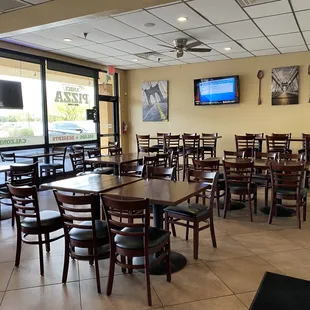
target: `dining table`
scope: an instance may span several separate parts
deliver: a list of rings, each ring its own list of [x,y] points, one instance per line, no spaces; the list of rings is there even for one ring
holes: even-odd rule
[[[32,159],[33,163],[38,162],[39,160],[39,158],[46,158],[44,159],[51,157],[49,156],[61,155],[64,153],[62,152],[49,152],[45,153],[39,152],[38,153],[28,154],[19,154],[15,155],[16,158],[31,159]]]
[[[104,195],[114,198],[121,199],[134,198],[141,199],[148,198],[153,207],[153,214],[154,226],[158,228],[163,228],[163,215],[165,207],[170,206],[175,206],[186,201],[192,197],[195,196],[204,191],[208,188],[208,184],[204,183],[191,183],[158,179],[143,179],[142,181],[133,183],[105,192]],[[187,263],[186,258],[182,254],[172,251],[171,252],[171,260],[172,272],[176,272],[184,268]],[[151,265],[150,270],[150,274],[159,275],[166,274],[167,270],[165,260],[160,263]],[[134,258],[134,264],[141,264],[143,259],[143,258]],[[151,257],[150,260],[155,259]]]

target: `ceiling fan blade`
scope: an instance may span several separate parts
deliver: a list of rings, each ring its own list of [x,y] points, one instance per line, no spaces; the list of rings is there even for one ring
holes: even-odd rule
[[[179,58],[183,57],[184,53],[183,49],[182,51],[178,51],[177,54],[177,58]]]
[[[188,49],[189,49],[193,48],[202,44],[202,42],[198,41],[197,41],[187,44],[185,48]]]
[[[171,49],[175,48],[172,46],[160,44],[157,45],[159,46]]]
[[[190,48],[192,49],[187,49],[187,52],[196,52],[201,53],[205,52],[209,52],[213,49],[207,48]]]

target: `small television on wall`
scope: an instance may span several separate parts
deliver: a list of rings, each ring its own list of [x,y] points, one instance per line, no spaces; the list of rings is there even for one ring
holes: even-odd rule
[[[22,90],[22,86],[21,82],[2,80],[0,80],[0,109],[23,109],[23,101]]]
[[[197,79],[194,82],[195,102],[195,106],[219,105],[224,104],[235,104],[240,102],[240,93],[239,76],[227,76],[225,77],[217,77],[213,78]]]

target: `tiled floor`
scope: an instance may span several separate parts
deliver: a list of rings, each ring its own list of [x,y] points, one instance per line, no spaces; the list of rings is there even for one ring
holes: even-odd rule
[[[187,266],[181,271],[172,275],[172,282],[167,284],[165,276],[151,276],[153,308],[171,310],[196,310],[200,309],[219,310],[243,310],[249,308],[264,273],[270,271],[310,280],[310,221],[303,224],[303,229],[298,231],[296,218],[275,218],[272,225],[267,225],[267,216],[260,213],[254,217],[254,222],[250,224],[246,209],[229,213],[227,219],[215,218],[218,249],[213,249],[208,231],[203,231],[200,235],[199,261],[192,258],[192,236],[186,242],[184,228],[177,228],[178,238],[172,238],[172,249],[185,255],[188,260]],[[29,245],[23,245],[20,267],[14,268],[16,229],[11,228],[10,220],[0,221],[0,310],[37,310],[41,309],[50,310],[89,310],[104,309],[115,310],[148,309],[143,273],[136,273],[132,275],[124,274],[117,267],[112,296],[108,298],[105,294],[108,270],[108,260],[100,261],[100,268],[102,295],[97,295],[94,269],[86,262],[70,261],[68,282],[65,286],[61,282],[63,262],[63,239],[52,244],[50,254],[45,254],[45,274],[43,278],[39,274],[38,247]],[[54,198],[50,192],[40,192],[41,206],[56,209]]]

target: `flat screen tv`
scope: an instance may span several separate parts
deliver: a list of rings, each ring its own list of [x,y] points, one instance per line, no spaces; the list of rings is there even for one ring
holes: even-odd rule
[[[229,76],[225,77],[218,77],[212,78],[198,79],[194,81],[195,101],[195,105],[198,106],[216,105],[225,104],[232,104],[239,103],[240,101],[239,76]]]
[[[23,109],[23,104],[22,87],[21,82],[12,81],[0,80],[0,109]]]

